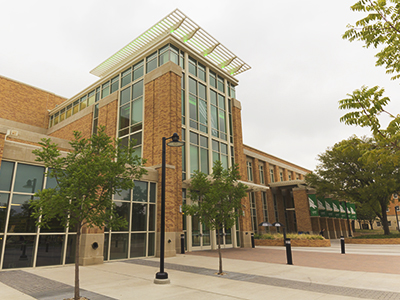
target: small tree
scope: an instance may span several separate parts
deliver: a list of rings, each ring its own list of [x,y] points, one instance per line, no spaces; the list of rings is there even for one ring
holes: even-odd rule
[[[113,140],[105,134],[105,128],[101,127],[95,135],[88,139],[83,138],[79,132],[74,132],[74,140],[70,142],[72,150],[65,155],[61,154],[56,144],[52,143],[50,139],[43,139],[40,144],[42,148],[32,152],[37,156],[36,161],[42,162],[50,170],[46,175],[51,178],[55,178],[57,182],[57,187],[45,189],[35,194],[35,199],[31,203],[34,212],[33,216],[38,218],[37,226],[48,227],[49,222],[56,219],[64,226],[76,230],[75,271],[75,284],[74,299],[79,300],[79,255],[80,239],[83,226],[92,227],[102,227],[106,225],[115,229],[126,224],[126,220],[116,214],[111,196],[125,189],[133,188],[134,184],[133,180],[138,179],[146,172],[142,167],[142,160],[134,154],[133,144],[123,148],[118,140]]]
[[[240,214],[242,205],[240,200],[245,197],[247,186],[239,182],[240,176],[237,165],[228,169],[224,169],[220,161],[216,161],[214,166],[212,175],[208,176],[202,172],[195,171],[190,183],[189,190],[189,195],[193,203],[192,205],[184,205],[183,210],[186,214],[198,216],[201,223],[205,225],[212,230],[216,230],[219,258],[219,275],[223,274],[222,266],[221,243],[221,233],[223,228],[228,229],[232,228]]]

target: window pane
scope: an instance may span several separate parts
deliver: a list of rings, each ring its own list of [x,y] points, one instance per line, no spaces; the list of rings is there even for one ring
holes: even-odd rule
[[[131,88],[129,87],[127,88],[120,92],[122,93],[121,94],[120,105],[122,105],[130,101],[130,92]]]
[[[129,126],[130,112],[130,105],[128,104],[126,105],[121,107],[120,110],[120,124],[119,129],[121,129],[125,128]]]
[[[9,220],[8,227],[8,233],[32,233],[36,232],[36,227],[35,223],[37,219],[32,217],[31,218],[32,210],[29,203],[31,196],[27,195],[22,195],[14,194],[12,198],[12,203]]]
[[[45,187],[46,189],[51,188],[55,189],[58,186],[57,181],[55,177],[51,177],[49,176],[51,171],[51,169],[49,169],[48,173],[49,173],[46,177],[46,187]]]
[[[8,236],[6,242],[5,248],[3,265],[3,269],[13,268],[32,267],[33,261],[33,253],[35,238],[35,236],[24,235],[26,236]]]
[[[221,132],[226,133],[225,115],[225,111],[221,110],[219,110],[219,122],[220,130]]]
[[[41,235],[39,238],[38,248],[37,255],[36,266],[58,265],[62,264],[62,256],[64,241],[64,235]]]
[[[141,66],[137,69],[134,70],[133,75],[133,80],[136,80],[143,76],[143,65]]]
[[[194,96],[190,94],[189,97],[189,106],[190,118],[194,120],[197,120],[197,97]]]
[[[111,236],[110,254],[110,258],[111,260],[116,259],[123,259],[128,257],[128,233],[124,234],[118,234],[112,233]]]
[[[146,233],[135,233],[131,235],[131,242],[130,257],[141,257],[146,256]]]
[[[132,121],[131,123],[132,125],[142,121],[143,105],[143,100],[144,99],[140,98],[132,102]]]
[[[68,264],[73,263],[75,262],[75,258],[76,240],[76,235],[72,234],[74,235],[69,234],[67,238],[67,243],[66,256],[65,263]]]
[[[204,136],[200,135],[200,145],[205,148],[208,148],[208,138]]]
[[[112,228],[113,231],[128,231],[130,211],[130,202],[124,202],[114,201],[115,207],[115,211],[118,217],[122,217],[127,222],[125,226],[123,226],[118,229]]]
[[[225,109],[225,97],[222,95],[218,94],[218,104],[219,108],[226,110]]]
[[[11,189],[11,185],[13,174],[14,167],[14,163],[12,162],[2,161],[0,167],[0,190],[6,191],[10,191]]]
[[[207,103],[205,101],[201,100],[199,100],[199,120],[201,124],[207,125]]]
[[[212,128],[218,129],[218,117],[217,108],[215,106],[211,106],[211,124]]]
[[[196,146],[191,145],[190,148],[190,171],[192,174],[195,170],[199,170],[198,157],[198,147]]]
[[[200,148],[200,152],[201,158],[200,156],[201,162],[201,172],[202,172],[206,174],[210,173],[209,172],[208,167],[208,150],[203,148]]]
[[[159,55],[159,66],[160,66],[169,61],[169,53],[170,53],[169,51],[165,51],[165,52]]]
[[[149,226],[148,230],[151,231],[155,231],[156,210],[156,206],[154,205],[149,205]]]
[[[148,73],[157,68],[157,59],[154,59],[148,62],[147,63],[147,73]]]
[[[128,190],[121,190],[119,194],[120,194],[119,196],[116,192],[116,194],[114,194],[114,199],[117,200],[121,200],[130,201],[130,194],[131,190],[130,189]]]
[[[119,75],[115,77],[111,80],[111,93],[112,93],[118,90],[119,86]]]
[[[131,143],[134,143],[134,145],[141,145],[142,143],[142,132],[140,132],[142,131],[138,132],[130,136],[130,139]]]
[[[43,188],[44,171],[43,167],[36,166],[23,164],[18,164],[17,168],[16,177],[14,188],[14,192],[34,193]]]
[[[154,256],[155,250],[155,233],[149,233],[148,236],[148,256]]]
[[[200,83],[199,83],[198,87],[199,91],[199,97],[206,100],[207,99],[206,94],[206,86]]]
[[[197,145],[199,144],[198,139],[198,134],[194,133],[195,132],[190,132],[190,142],[193,144]]]
[[[210,91],[210,96],[211,104],[216,105],[217,105],[217,93],[211,90]]]
[[[199,95],[197,93],[197,82],[195,80],[190,77],[189,78],[189,92],[195,95]]]
[[[126,71],[122,72],[121,77],[122,75],[121,84],[121,88],[125,86],[126,85],[131,82],[131,68],[127,69]]]
[[[133,201],[147,202],[148,183],[143,181],[135,181],[134,183],[135,185],[133,189]]]
[[[150,183],[150,201],[151,203],[155,203],[156,201],[156,184],[154,183]]]
[[[223,168],[228,169],[228,156],[224,155],[220,155]]]
[[[147,229],[147,204],[136,203],[132,203],[132,231],[146,231]]]
[[[140,81],[136,83],[133,86],[132,99],[135,99],[143,95],[143,81]]]
[[[0,193],[0,233],[4,233],[6,220],[7,214],[7,207],[9,198],[9,194],[4,193]]]
[[[88,106],[89,106],[95,103],[95,91],[93,91],[89,93],[88,98]]]

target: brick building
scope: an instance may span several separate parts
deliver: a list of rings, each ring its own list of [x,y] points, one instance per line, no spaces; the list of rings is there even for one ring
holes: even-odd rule
[[[90,72],[101,79],[69,99],[0,76],[0,268],[14,268],[72,263],[76,234],[54,224],[50,229],[36,228],[26,204],[36,190],[55,186],[55,182],[44,176],[44,167],[36,163],[32,150],[37,147],[41,138],[49,137],[63,150],[70,149],[68,141],[72,139],[74,130],[79,131],[87,138],[101,125],[106,126],[107,134],[127,144],[132,139],[137,140],[136,153],[147,159],[146,168],[149,173],[137,182],[133,191],[124,191],[121,196],[115,195],[114,200],[120,215],[126,217],[129,226],[118,231],[85,228],[82,236],[81,265],[99,263],[104,260],[123,259],[135,257],[157,256],[160,230],[161,156],[161,139],[177,132],[185,143],[184,148],[167,148],[166,193],[166,256],[173,256],[180,248],[180,234],[185,233],[187,251],[216,248],[216,234],[200,224],[196,218],[182,215],[181,204],[190,201],[186,196],[187,181],[195,169],[209,174],[214,161],[220,160],[226,168],[238,162],[242,178],[248,186],[248,197],[243,200],[244,212],[236,226],[224,232],[224,247],[249,247],[251,233],[265,231],[257,225],[264,221],[283,223],[290,232],[304,231],[319,232],[321,225],[313,226],[307,194],[311,193],[304,184],[304,176],[309,170],[245,145],[242,140],[241,112],[242,106],[236,95],[238,81],[235,76],[249,69],[248,65],[177,9]],[[91,249],[92,242],[98,242],[99,248]]]

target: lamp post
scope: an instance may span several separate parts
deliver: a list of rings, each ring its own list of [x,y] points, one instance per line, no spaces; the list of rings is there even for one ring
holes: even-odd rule
[[[166,141],[170,139],[173,140],[167,144],[171,147],[180,147],[184,145],[185,142],[179,141],[179,137],[177,133],[174,133],[172,136],[167,138],[165,137],[162,138],[162,170],[161,193],[161,225],[160,248],[160,271],[156,273],[154,283],[160,284],[161,283],[169,283],[168,274],[164,270],[164,265],[165,243],[165,189],[166,167]]]
[[[400,229],[398,217],[398,213],[397,213],[399,210],[399,206],[395,206],[395,211],[397,224],[397,228],[400,233]]]

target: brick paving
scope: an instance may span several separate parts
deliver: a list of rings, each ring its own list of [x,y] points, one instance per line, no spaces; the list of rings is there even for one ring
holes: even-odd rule
[[[298,251],[292,251],[293,265],[299,266],[351,271],[373,272],[400,275],[400,259],[395,256],[376,255],[354,254],[341,254],[339,249],[337,254],[333,253]],[[234,248],[230,249],[222,249],[222,258],[236,259],[269,263],[286,264],[286,251],[282,249],[260,248]],[[185,253],[188,255],[194,255],[216,257],[218,256],[218,250],[204,250]]]
[[[400,293],[380,291],[376,290],[337,286],[325,284],[307,283],[300,281],[277,278],[269,276],[264,276],[235,272],[229,271],[226,275],[218,277],[223,279],[239,281],[259,284],[285,288],[295,289],[304,291],[313,292],[332,295],[352,297],[363,299],[381,299],[400,300]],[[200,267],[189,266],[170,263],[165,263],[165,269],[174,270],[210,276],[216,276],[216,270]],[[159,262],[139,259],[124,261],[128,263],[155,267],[159,267]],[[236,252],[231,250],[241,250],[239,249],[227,249],[223,252]],[[215,251],[204,251],[201,253],[208,252],[217,252]]]
[[[13,288],[36,299],[43,300],[58,300],[72,297],[74,293],[74,287],[57,281],[52,280],[20,270],[8,271],[0,272],[0,282]],[[115,299],[92,292],[81,289],[79,294],[92,300],[117,300]]]

